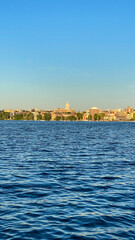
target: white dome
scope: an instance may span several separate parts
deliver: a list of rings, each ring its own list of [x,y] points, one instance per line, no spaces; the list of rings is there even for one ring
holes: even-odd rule
[[[90,109],[99,109],[97,107],[93,107]]]
[[[68,110],[70,111],[70,106],[67,100],[67,103],[65,105],[65,110],[69,111]]]

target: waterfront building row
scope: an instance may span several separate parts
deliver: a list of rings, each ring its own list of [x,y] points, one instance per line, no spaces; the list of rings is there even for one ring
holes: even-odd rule
[[[65,106],[65,108],[61,108],[50,110],[46,110],[32,109],[28,111],[29,110],[20,110],[22,109],[16,110],[10,110],[12,109],[4,110],[0,111],[0,119],[13,120],[49,120],[53,121],[57,120],[70,121],[76,120],[81,121],[132,121],[130,120],[135,121],[135,111],[133,108],[129,107],[125,108],[124,110],[120,109],[106,110],[102,110],[96,107],[93,107],[88,110],[80,112],[78,112],[73,109],[71,109],[69,103],[67,102]]]

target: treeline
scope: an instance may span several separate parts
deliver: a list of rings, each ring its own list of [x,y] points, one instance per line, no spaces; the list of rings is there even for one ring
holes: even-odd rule
[[[81,113],[81,112],[74,113],[74,115],[70,114],[72,113],[67,113],[67,115],[66,116],[58,113],[52,114],[51,113],[47,113],[41,114],[41,112],[34,114],[36,113],[30,112],[25,112],[27,111],[21,112],[22,113],[16,112],[12,113],[6,112],[3,110],[4,111],[0,111],[0,120],[31,120],[29,121],[36,120],[43,120],[48,121],[53,120],[58,121],[80,121],[84,119],[83,117],[85,113],[86,112]],[[99,113],[101,114],[96,114],[92,117],[93,116],[89,114],[86,119],[86,120],[91,121],[99,121],[104,119],[105,113]],[[135,113],[133,116],[133,119],[130,120],[134,121],[135,119]],[[53,119],[52,120],[52,115],[53,115]]]
[[[14,114],[8,112],[2,111],[0,111],[0,120],[34,120],[34,115],[33,114],[29,112],[19,113],[15,112]]]
[[[0,120],[43,120],[48,121],[52,120],[52,114],[50,113],[41,114],[39,111],[39,113],[35,115],[35,113],[29,112],[23,112],[19,113],[17,112],[11,113],[3,111],[0,111]],[[83,114],[85,114],[85,112],[83,113],[78,112],[73,115],[70,114],[72,113],[67,113],[67,116],[65,116],[58,114],[54,114],[57,116],[53,117],[53,120],[58,121],[74,121],[83,120]],[[95,114],[93,118],[92,115],[89,114],[86,120],[93,121],[91,120],[98,121],[103,120],[104,114],[105,113],[102,113],[98,114],[100,115],[96,114]]]
[[[2,111],[0,111],[0,120],[9,120],[10,118],[10,113]]]
[[[35,115],[35,114],[31,112],[27,112],[17,113],[19,112],[11,113],[3,111],[0,111],[0,120],[43,120],[48,121],[52,120],[52,114],[50,113],[41,114],[39,111],[39,113]],[[65,116],[58,114],[54,114],[57,116],[53,117],[53,120],[58,121],[74,121],[83,120],[83,113],[78,112],[73,115],[72,115],[69,113]],[[95,114],[93,120],[92,115],[88,115],[87,120],[91,121],[94,120],[98,120],[98,121],[103,119],[103,115],[100,114],[100,115]]]
[[[40,115],[42,114],[40,113],[35,116],[34,115],[32,112],[18,113],[15,112],[14,114],[8,112],[0,111],[0,120],[43,120],[48,121],[52,120],[52,116],[50,113],[45,113],[44,115]],[[83,118],[83,114],[79,113],[78,112],[75,118],[75,116],[71,116],[71,115],[66,117],[64,116],[56,115],[56,116],[53,120],[58,121],[62,120],[63,121],[69,121],[82,120]]]

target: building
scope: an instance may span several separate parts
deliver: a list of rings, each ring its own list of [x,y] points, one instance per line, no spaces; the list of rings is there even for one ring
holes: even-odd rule
[[[92,115],[92,119],[94,120],[94,115],[96,114],[100,115],[98,114],[102,111],[100,109],[96,107],[93,107],[89,110],[89,114]]]
[[[71,112],[70,106],[68,102],[68,100],[65,105],[65,109],[67,112]]]
[[[129,114],[133,113],[134,111],[134,109],[128,106],[125,110],[126,113]]]

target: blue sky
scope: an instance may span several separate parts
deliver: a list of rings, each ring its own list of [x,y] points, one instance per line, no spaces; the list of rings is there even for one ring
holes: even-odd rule
[[[129,0],[56,0],[0,0],[0,104],[0,109],[9,108],[13,109],[17,108],[28,109],[33,108],[50,109],[64,106],[67,99],[73,109],[80,110],[88,109],[94,105],[102,109],[115,108],[124,108],[129,105],[135,108],[135,8],[135,0]]]

